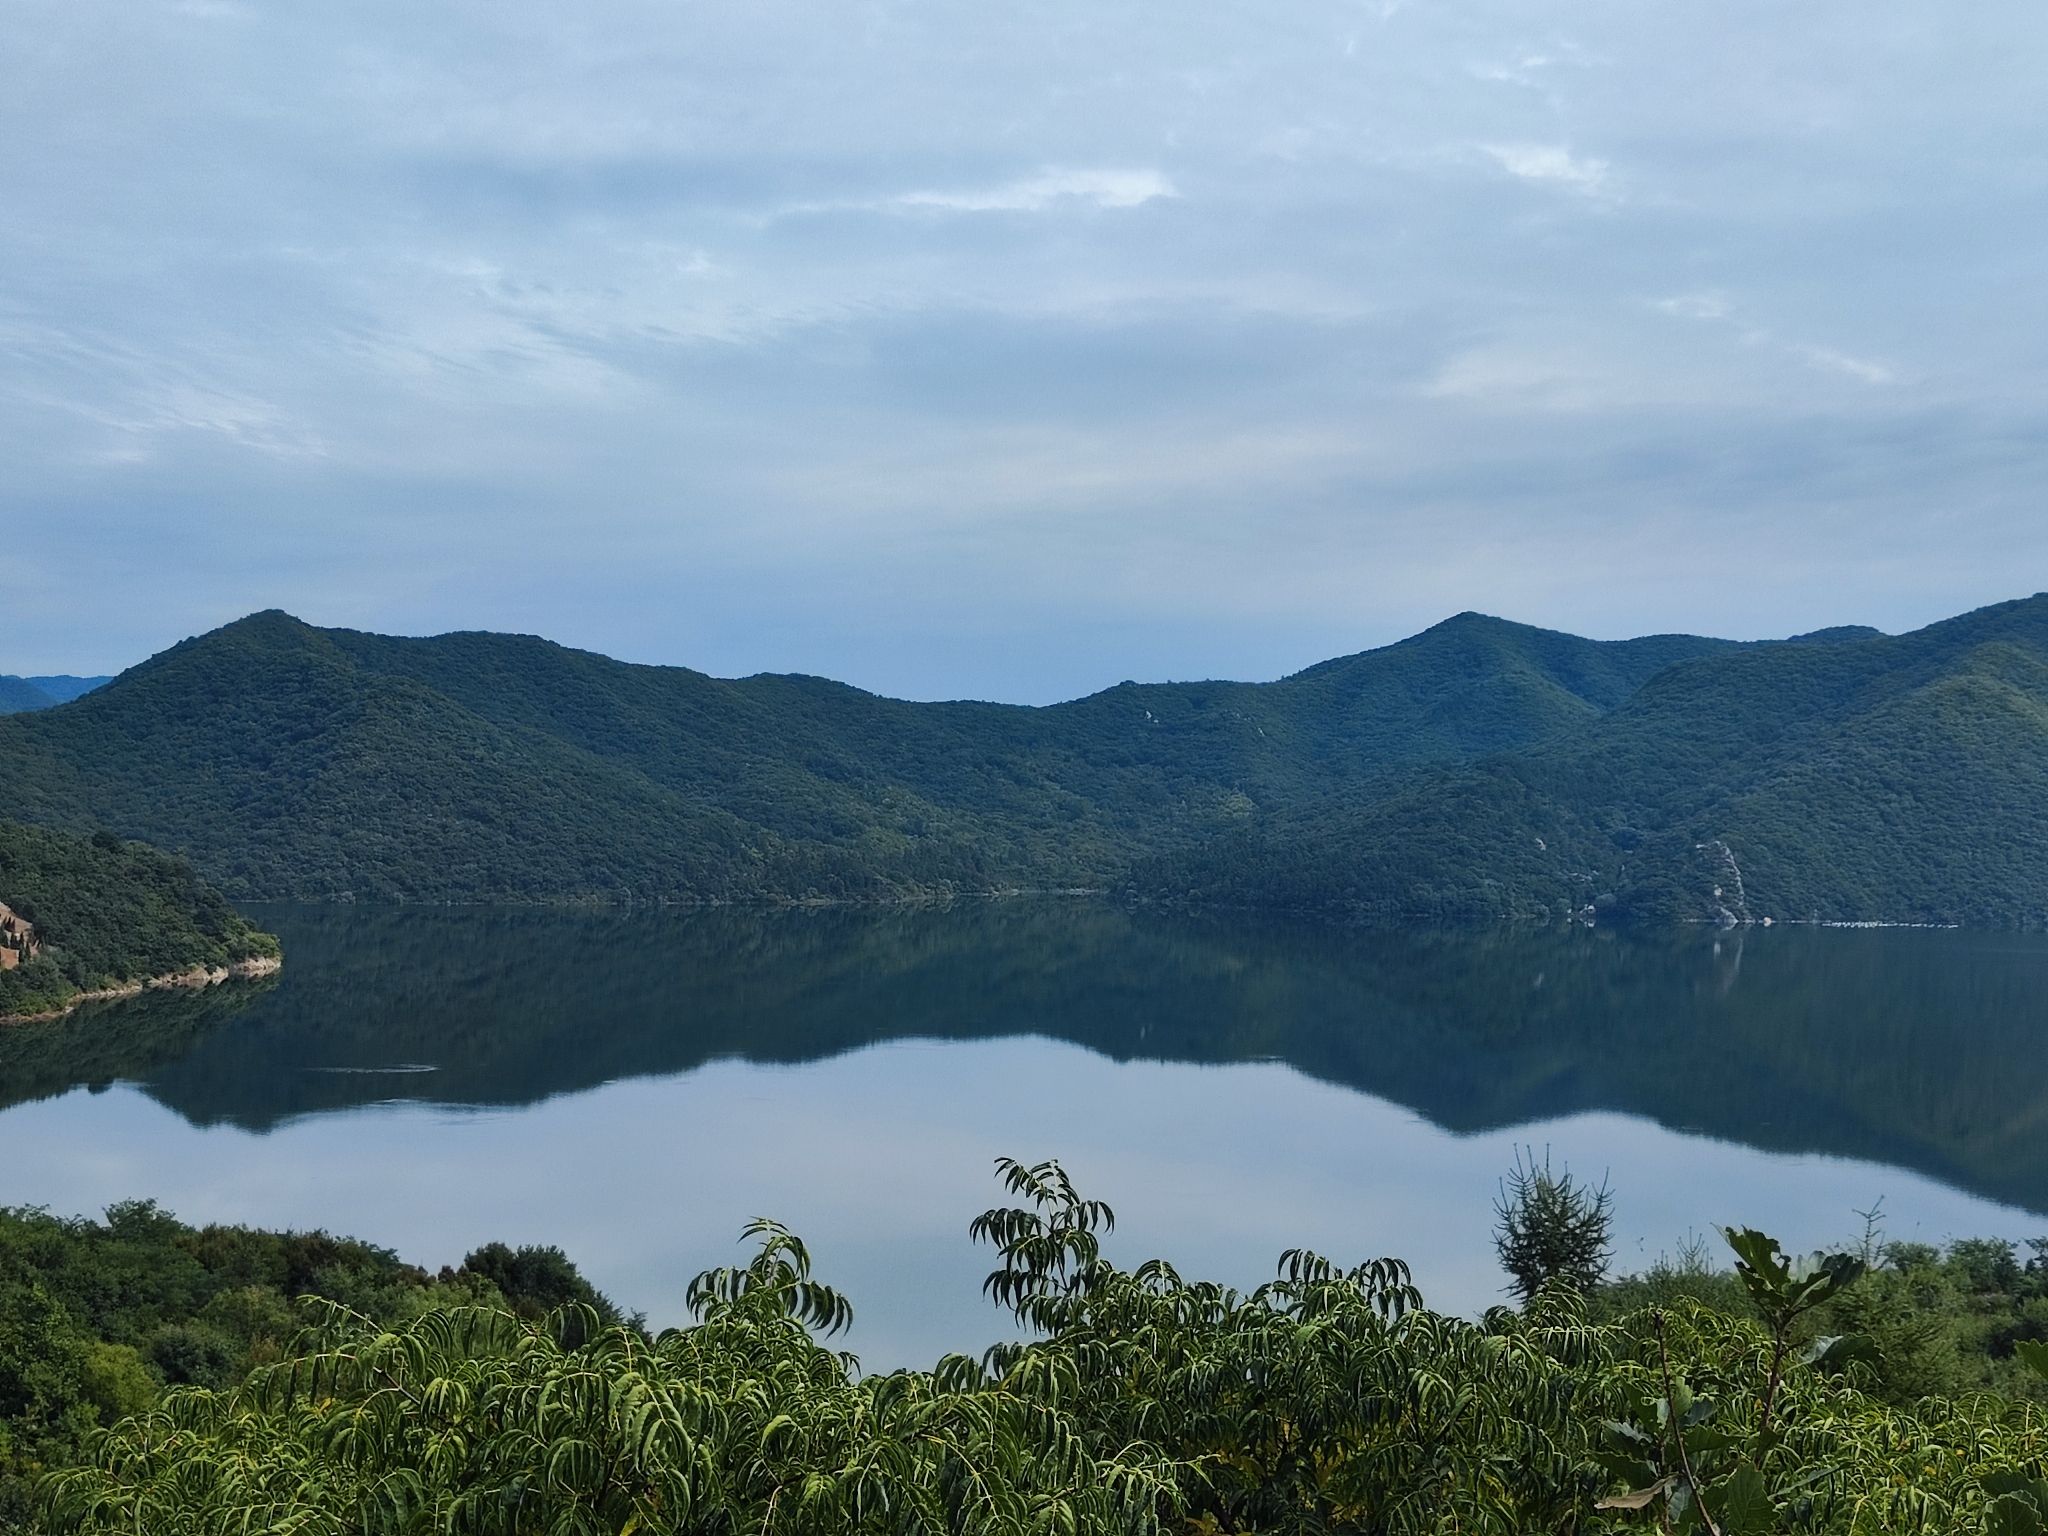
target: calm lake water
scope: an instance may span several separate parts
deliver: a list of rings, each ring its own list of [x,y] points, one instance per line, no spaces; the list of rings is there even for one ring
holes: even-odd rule
[[[997,1198],[991,1159],[1057,1157],[1121,1218],[1110,1251],[1243,1285],[1267,1279],[1281,1249],[1304,1244],[1350,1262],[1388,1252],[1409,1259],[1432,1305],[1473,1312],[1500,1298],[1489,1212],[1500,1172],[1525,1144],[1615,1186],[1624,1268],[1729,1221],[1760,1225],[1800,1247],[1847,1240],[1880,1197],[1893,1237],[2048,1233],[2048,938],[1951,932],[1771,930],[1634,939],[1584,930],[1377,933],[1226,918],[1177,918],[1069,901],[884,912],[571,913],[535,910],[260,909],[289,956],[281,980],[100,1008],[55,1026],[0,1031],[0,1202],[90,1213],[121,1197],[151,1196],[189,1220],[329,1227],[439,1266],[487,1240],[559,1243],[622,1304],[677,1322],[690,1275],[735,1257],[738,1228],[756,1214],[794,1225],[858,1310],[852,1345],[870,1365],[918,1363],[1001,1336],[1004,1322],[977,1293],[989,1260],[966,1240],[967,1221]]]

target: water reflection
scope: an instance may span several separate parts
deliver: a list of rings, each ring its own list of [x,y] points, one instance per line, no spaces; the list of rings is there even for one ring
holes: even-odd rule
[[[283,935],[291,962],[278,985],[148,998],[38,1030],[0,1031],[0,1105],[127,1080],[192,1124],[268,1131],[289,1120],[403,1099],[455,1106],[521,1106],[617,1080],[691,1072],[717,1060],[811,1063],[883,1041],[1051,1037],[1120,1062],[1283,1063],[1301,1073],[1410,1108],[1440,1127],[1466,1134],[1607,1110],[1764,1149],[1826,1153],[1903,1167],[2003,1203],[2048,1212],[2048,940],[1955,932],[1776,930],[1634,939],[1595,931],[1388,932],[1167,916],[1075,902],[974,905],[939,911],[650,914],[485,909],[267,909],[260,915]]]
[[[265,912],[291,957],[277,984],[154,997],[45,1028],[0,1031],[0,1201],[88,1212],[124,1196],[152,1196],[191,1220],[325,1227],[358,1235],[435,1266],[487,1240],[560,1243],[620,1302],[675,1322],[688,1276],[730,1258],[740,1225],[763,1213],[793,1224],[860,1309],[852,1344],[871,1364],[921,1363],[1002,1335],[964,1226],[992,1200],[991,1157],[1058,1155],[1124,1218],[1111,1250],[1244,1286],[1268,1278],[1280,1250],[1305,1243],[1349,1262],[1388,1252],[1410,1259],[1432,1304],[1473,1312],[1500,1298],[1487,1206],[1516,1143],[1530,1139],[1588,1174],[1610,1169],[1620,1200],[1621,1263],[1637,1265],[1714,1221],[1751,1221],[1807,1246],[1850,1236],[1856,1208],[1883,1196],[1897,1236],[2034,1235],[2048,1206],[2047,942],[1949,933],[1704,933],[1641,943],[1592,932],[1381,933],[1170,918],[1059,902],[936,911],[665,914],[320,909]]]

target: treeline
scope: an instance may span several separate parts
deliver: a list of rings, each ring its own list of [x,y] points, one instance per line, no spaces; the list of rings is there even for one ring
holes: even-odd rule
[[[1871,1239],[1857,1251],[1793,1259],[1760,1233],[1731,1231],[1732,1272],[1691,1255],[1611,1284],[1577,1261],[1605,1241],[1598,1211],[1520,1185],[1500,1236],[1525,1298],[1473,1322],[1429,1312],[1397,1260],[1344,1267],[1307,1252],[1283,1255],[1277,1280],[1247,1294],[1185,1278],[1158,1260],[1127,1271],[1102,1257],[1113,1214],[1075,1189],[1058,1165],[1003,1167],[1010,1198],[971,1224],[996,1257],[986,1288],[1026,1340],[920,1370],[867,1375],[829,1343],[852,1315],[793,1233],[759,1222],[750,1263],[701,1275],[687,1290],[694,1324],[656,1334],[605,1304],[555,1251],[489,1249],[432,1277],[379,1250],[326,1237],[182,1227],[148,1205],[118,1207],[100,1224],[13,1212],[0,1226],[0,1440],[10,1517],[34,1531],[231,1531],[1090,1533],[1585,1532],[2041,1532],[2048,1505],[2043,1248],[1965,1242],[1943,1253]]]
[[[33,927],[38,952],[0,974],[0,1020],[62,1007],[80,993],[202,967],[212,969],[280,955],[277,941],[236,912],[223,895],[182,860],[103,831],[84,838],[0,820],[0,901]]]

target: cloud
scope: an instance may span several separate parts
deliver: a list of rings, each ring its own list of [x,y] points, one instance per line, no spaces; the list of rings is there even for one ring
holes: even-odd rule
[[[1899,372],[1890,364],[1831,346],[1779,335],[1773,328],[1745,319],[1734,300],[1724,292],[1712,290],[1675,295],[1651,301],[1651,307],[1661,313],[1681,319],[1729,328],[1747,346],[1763,349],[1798,362],[1811,369],[1855,380],[1869,386],[1886,386],[1899,382]]]
[[[1663,313],[1676,317],[1704,321],[1727,320],[1733,313],[1732,301],[1725,294],[1710,291],[1678,295],[1653,301],[1653,307]]]
[[[1459,353],[1446,360],[1421,388],[1424,399],[1544,412],[1585,411],[1614,396],[1616,391],[1593,370],[1555,357],[1490,346]]]
[[[1589,198],[1611,197],[1613,191],[1611,169],[1607,161],[1598,158],[1578,156],[1562,145],[1535,143],[1497,143],[1481,145],[1482,149],[1499,167],[1521,180],[1536,184],[1556,187]]]
[[[1467,65],[1467,73],[1477,80],[1534,89],[1547,87],[1547,77],[1559,69],[1570,68],[1584,69],[1606,62],[1572,41],[1561,41],[1549,48],[1525,50],[1510,59],[1478,62]]]
[[[1886,364],[1846,353],[1834,348],[1811,344],[1793,344],[1791,350],[1817,369],[1838,373],[1872,385],[1888,385],[1897,381],[1896,371]]]
[[[1491,83],[1533,87],[1540,85],[1542,74],[1560,61],[1545,53],[1527,53],[1509,62],[1474,63],[1468,66],[1468,73],[1475,79]]]
[[[1180,195],[1172,182],[1157,169],[1096,168],[1092,169],[1050,169],[1028,177],[977,188],[913,190],[877,198],[799,203],[784,211],[798,213],[858,210],[893,212],[937,211],[958,213],[1047,212],[1064,206],[1127,210]]]
[[[1172,183],[1157,170],[1092,170],[1056,170],[984,190],[960,192],[921,191],[902,194],[888,201],[891,206],[907,208],[934,208],[967,212],[998,211],[1040,211],[1071,200],[1103,208],[1133,208],[1157,199],[1179,196]]]

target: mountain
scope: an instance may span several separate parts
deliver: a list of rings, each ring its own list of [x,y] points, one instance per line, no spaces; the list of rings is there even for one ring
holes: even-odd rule
[[[189,973],[272,968],[280,950],[275,939],[257,930],[180,860],[103,832],[86,839],[0,820],[0,1020],[64,1008],[84,993],[133,987],[150,980]]]
[[[879,897],[1020,887],[1099,887],[1120,879],[1134,858],[1182,849],[1232,827],[1367,794],[1424,764],[1514,749],[1584,728],[1668,665],[1729,648],[1691,636],[1597,643],[1466,614],[1402,643],[1324,664],[1276,683],[1127,684],[1052,708],[892,701],[819,678],[769,675],[725,681],[684,669],[629,665],[525,636],[466,634],[410,639],[319,629],[270,611],[178,645],[64,709],[0,720],[0,777],[15,815],[64,826],[109,826],[186,854],[234,897],[471,899],[719,899]]]
[[[54,706],[58,700],[26,678],[11,676],[0,676],[0,715],[44,709]]]
[[[97,689],[113,679],[107,676],[84,677],[69,675],[30,676],[24,680],[58,703],[69,702]]]
[[[437,900],[872,900],[1023,888],[1113,888],[1164,901],[1326,910],[1375,920],[1607,912],[1618,918],[1825,918],[2032,924],[2048,914],[2048,597],[2037,596],[1894,637],[1852,627],[1755,645],[1678,636],[1600,643],[1467,613],[1394,645],[1335,660],[1272,683],[1130,683],[1050,708],[895,701],[812,676],[717,679],[686,669],[629,665],[525,636],[466,633],[417,640],[318,628],[270,611],[183,643],[64,707],[0,718],[0,776],[12,815],[80,830],[105,825],[184,854],[231,896]]]
[[[112,680],[105,677],[78,677],[66,675],[27,677],[0,675],[0,715],[44,709],[81,697]]]
[[[1555,912],[1586,907],[1640,917],[1872,920],[2042,925],[2048,917],[2048,598],[2037,595],[1894,637],[1857,632],[1697,657],[1666,668],[1602,718],[1508,754],[1419,773],[1394,793],[1150,864],[1136,878],[1146,888],[1195,902],[1332,910],[1365,917]]]

